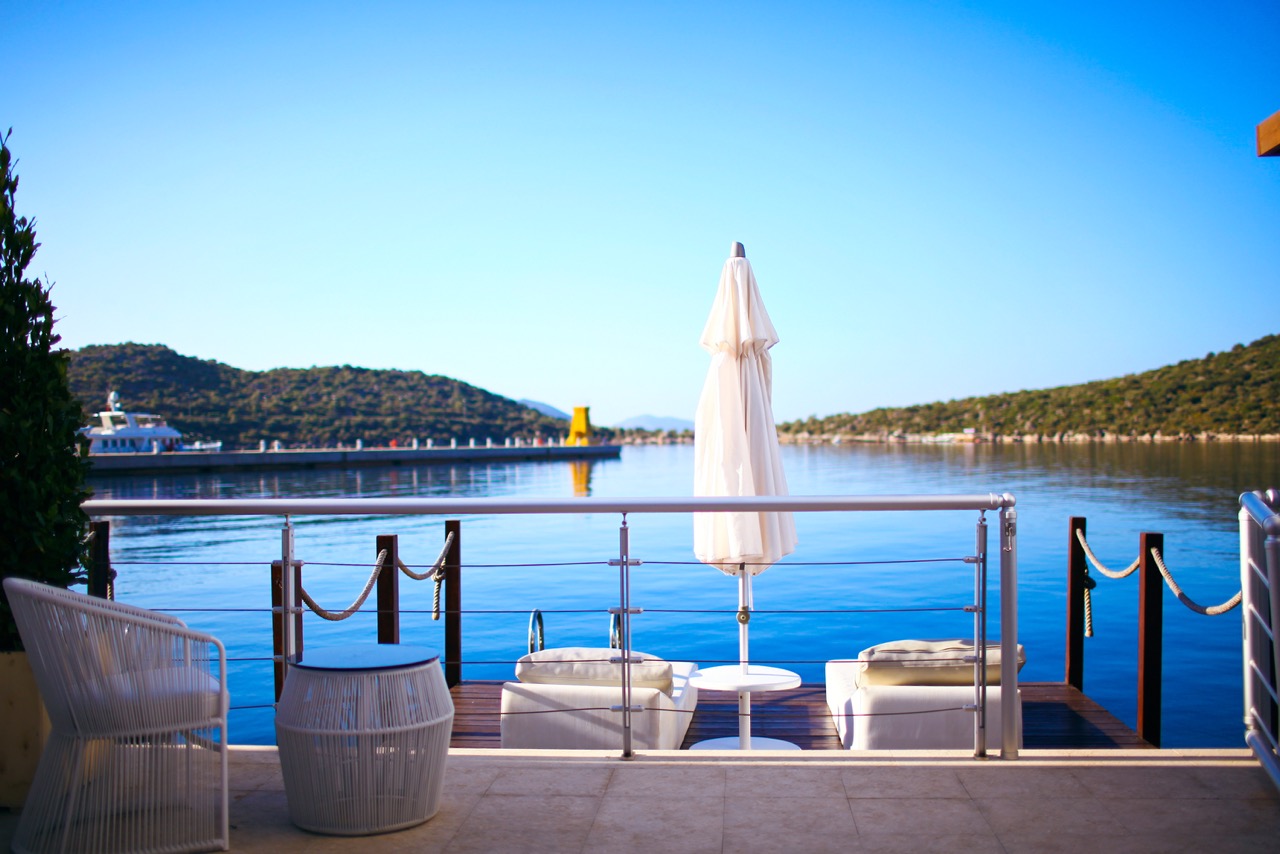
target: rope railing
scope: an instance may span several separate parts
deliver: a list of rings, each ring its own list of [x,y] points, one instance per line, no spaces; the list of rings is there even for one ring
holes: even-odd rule
[[[316,614],[323,619],[331,621],[343,621],[358,612],[372,590],[389,553],[384,548],[379,553],[372,572],[362,591],[355,601],[347,609],[337,612],[328,611],[319,605],[301,585],[298,589],[301,600]]]
[[[1107,568],[1096,556],[1089,545],[1082,530],[1076,530],[1076,536],[1086,556],[1095,569],[1105,576],[1116,580],[1123,579],[1138,569],[1140,565],[1140,557],[1135,559],[1126,569],[1119,571],[1114,571]]]
[[[361,593],[348,608],[340,611],[329,611],[318,604],[305,588],[299,586],[299,596],[312,612],[323,619],[330,621],[342,621],[359,612],[372,590],[388,558],[388,549],[381,549],[377,557],[373,569]],[[441,585],[445,578],[444,562],[453,542],[454,535],[451,531],[446,537],[444,544],[436,560],[425,572],[419,573],[414,571],[397,556],[396,560],[397,568],[407,576],[416,581],[432,579],[435,583],[433,602],[433,620],[440,620],[440,607]]]
[[[1238,591],[1229,599],[1220,604],[1212,606],[1203,606],[1188,597],[1177,583],[1168,569],[1159,550],[1152,549],[1151,553],[1157,567],[1169,588],[1176,598],[1189,609],[1197,613],[1208,616],[1215,616],[1230,612],[1242,602],[1242,592]]]
[[[1168,588],[1183,605],[1193,612],[1207,616],[1218,616],[1229,612],[1241,604],[1242,592],[1238,591],[1229,599],[1217,605],[1209,606],[1202,605],[1187,595],[1178,583],[1166,564],[1160,550],[1153,547],[1150,551],[1154,563]],[[1141,564],[1141,555],[1122,571],[1113,571],[1104,566],[1089,546],[1083,530],[1075,529],[1075,535],[1090,565],[1106,577],[1117,580],[1125,578],[1137,570]],[[1088,577],[1088,567],[1085,567],[1086,579],[1084,587],[1084,601],[1086,628],[1085,637],[1093,637],[1092,599],[1091,592],[1097,582]]]
[[[432,617],[433,621],[439,621],[441,613],[441,605],[442,585],[447,576],[444,566],[444,562],[454,542],[454,534],[452,531],[447,534],[442,548],[435,562],[426,572],[417,573],[397,557],[397,563],[399,568],[405,575],[414,580],[419,581],[430,579],[434,581]]]

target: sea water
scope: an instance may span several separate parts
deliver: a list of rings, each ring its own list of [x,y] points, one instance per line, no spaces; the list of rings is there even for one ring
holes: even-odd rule
[[[782,456],[793,495],[843,495],[1012,493],[1017,501],[1019,639],[1028,652],[1023,681],[1063,681],[1069,517],[1087,516],[1089,545],[1106,565],[1119,570],[1136,558],[1140,531],[1163,532],[1165,561],[1189,597],[1209,606],[1229,599],[1239,588],[1237,501],[1240,492],[1280,485],[1280,447],[1274,444],[785,445]],[[855,656],[866,646],[897,639],[972,636],[973,567],[962,559],[975,553],[979,512],[797,513],[798,549],[755,579],[750,641],[751,660],[795,669],[806,682],[822,682],[824,661]],[[280,556],[282,519],[261,517],[113,517],[111,547],[118,599],[171,612],[224,641],[230,658],[231,741],[273,743],[269,564]],[[609,608],[618,602],[619,515],[612,514],[462,516],[464,679],[510,679],[514,660],[527,651],[531,610],[542,611],[548,646],[608,646]],[[693,455],[689,445],[626,446],[618,460],[450,465],[396,468],[92,479],[96,498],[402,497],[678,497],[691,495]],[[644,562],[632,572],[633,646],[656,655],[710,665],[738,660],[737,580],[694,561],[689,514],[632,514],[627,517],[632,557]],[[1241,611],[1211,618],[1192,613],[1165,591],[1162,742],[1165,746],[1216,747],[1242,745]],[[444,540],[443,517],[312,517],[293,518],[304,587],[327,610],[342,610],[360,593],[374,563],[376,535],[398,534],[401,560],[420,569],[434,560]],[[1095,574],[1094,636],[1085,642],[1085,692],[1132,727],[1136,717],[1137,575],[1116,582]],[[443,649],[443,622],[431,620],[432,584],[401,578],[402,641]],[[373,603],[342,623],[304,617],[306,646],[374,641]],[[998,514],[985,514],[989,528],[991,637],[1000,636]]]

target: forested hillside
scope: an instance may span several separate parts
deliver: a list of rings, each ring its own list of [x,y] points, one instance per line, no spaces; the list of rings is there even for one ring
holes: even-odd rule
[[[800,434],[881,437],[896,433],[920,435],[958,433],[970,427],[980,434],[1004,437],[1182,437],[1209,434],[1241,436],[1280,435],[1280,336],[1272,335],[1227,351],[1138,374],[1072,386],[970,398],[898,408],[883,408],[857,415],[843,414],[779,424],[780,433],[794,438]]]
[[[563,435],[568,425],[508,399],[456,380],[420,372],[364,369],[349,366],[246,371],[217,362],[183,356],[164,346],[129,344],[89,346],[72,352],[68,374],[71,388],[89,414],[105,408],[109,391],[119,391],[124,408],[161,414],[188,439],[222,440],[226,449],[255,448],[261,440],[282,442],[285,447],[335,447],[340,443],[350,446],[359,438],[368,446],[388,445],[393,439],[403,446],[415,439],[441,441],[494,438]]]

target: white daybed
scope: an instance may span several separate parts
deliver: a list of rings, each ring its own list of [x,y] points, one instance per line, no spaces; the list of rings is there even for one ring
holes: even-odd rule
[[[845,748],[863,750],[888,749],[966,749],[974,747],[975,712],[962,707],[974,705],[974,643],[970,640],[954,639],[935,641],[909,640],[889,642],[863,650],[856,660],[833,660],[826,664],[826,700]],[[1002,725],[999,641],[987,642],[987,707],[986,728],[989,746],[998,744]],[[1025,664],[1025,649],[1018,644],[1018,668]],[[1016,702],[1019,716],[1018,740],[1021,745],[1020,693]]]
[[[620,649],[569,647],[543,650],[523,656],[516,664],[516,682],[504,683],[501,700],[501,745],[505,748],[578,749],[622,749],[622,713],[611,709],[621,704],[621,664],[609,660],[620,656]],[[679,750],[697,704],[697,689],[688,683],[698,666],[690,662],[668,662],[646,654],[632,652],[641,661],[632,665],[631,705],[644,707],[632,713],[632,749]]]

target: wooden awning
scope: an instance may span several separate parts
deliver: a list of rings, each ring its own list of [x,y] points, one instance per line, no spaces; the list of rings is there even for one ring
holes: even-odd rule
[[[1265,120],[1257,126],[1257,147],[1259,156],[1280,156],[1280,111]]]

